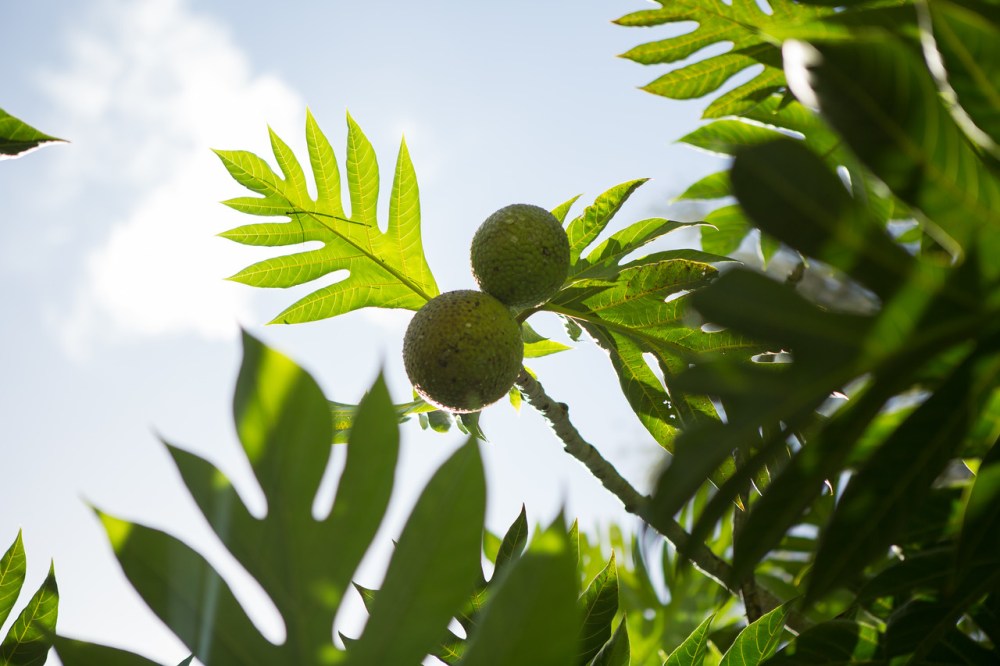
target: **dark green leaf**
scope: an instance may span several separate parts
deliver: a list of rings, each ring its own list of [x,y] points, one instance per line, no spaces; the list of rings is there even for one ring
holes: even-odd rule
[[[978,626],[989,638],[996,645],[1000,645],[1000,593],[993,593],[988,595],[982,602],[972,613],[972,618]]]
[[[728,272],[708,288],[697,291],[691,297],[693,307],[710,322],[738,330],[771,345],[769,351],[791,350],[798,357],[831,365],[839,365],[855,357],[860,350],[862,339],[870,327],[870,317],[829,312],[816,306],[785,285],[752,271],[736,269]],[[733,303],[753,303],[754,307],[732,308]],[[781,367],[763,368],[767,372],[780,372]]]
[[[580,634],[580,654],[577,662],[582,666],[588,664],[608,641],[612,635],[611,626],[619,607],[619,595],[617,569],[613,551],[612,556],[604,570],[594,578],[581,597],[583,616],[583,622]]]
[[[45,663],[55,635],[58,611],[59,595],[53,566],[50,566],[48,574],[40,587],[29,601],[11,627],[6,637],[0,645],[0,666],[39,666]]]
[[[731,173],[733,190],[744,210],[761,230],[805,254],[818,259],[851,275],[884,298],[888,298],[911,272],[912,258],[891,240],[881,225],[873,224],[860,207],[854,203],[840,179],[810,150],[799,141],[784,139],[744,150],[735,159]]]
[[[982,562],[992,560],[1000,567],[1000,441],[998,441],[982,460],[966,504],[958,547],[955,568],[957,572],[965,571]]]
[[[446,632],[445,639],[430,653],[447,664],[457,664],[465,650],[466,643],[465,639],[459,637],[450,630]]]
[[[158,663],[141,656],[125,650],[58,636],[55,640],[54,645],[57,655],[64,666],[160,666]],[[185,663],[191,662],[189,658]]]
[[[917,647],[948,612],[946,605],[940,602],[924,599],[915,599],[903,605],[895,611],[889,619],[886,629],[885,638],[886,653],[889,657],[912,653]],[[950,624],[954,625],[954,619]]]
[[[55,142],[63,142],[64,140],[45,134],[32,127],[15,117],[0,109],[0,156],[15,157],[32,150],[46,143]]]
[[[115,553],[127,578],[149,607],[202,662],[222,666],[270,664],[279,659],[279,650],[260,635],[226,583],[203,557],[180,541],[157,530],[120,520],[98,512]]]
[[[480,573],[481,542],[486,498],[484,471],[475,439],[470,439],[435,473],[418,500],[397,544],[382,587],[375,597],[364,635],[350,648],[348,664],[415,664],[438,643],[455,611],[468,596]]]
[[[312,522],[311,513],[312,505],[330,453],[328,442],[332,441],[331,425],[327,413],[327,402],[316,382],[310,376],[287,357],[266,347],[248,334],[243,334],[244,354],[233,401],[234,417],[238,436],[270,508],[280,510],[293,520],[292,528]]]
[[[332,654],[331,629],[346,588],[381,523],[391,493],[398,450],[398,415],[382,380],[377,381],[354,412],[348,445],[336,449],[347,457],[329,516],[313,518],[313,505],[331,450],[330,408],[316,382],[289,359],[245,335],[245,354],[234,402],[238,435],[268,504],[265,518],[252,517],[228,479],[209,462],[174,447],[168,447],[187,487],[223,544],[264,588],[285,621],[287,640],[280,646],[271,645],[255,629],[223,581],[202,557],[175,539],[149,529],[108,518],[104,521],[126,574],[150,606],[203,662],[212,655],[214,664],[311,663]]]
[[[923,213],[952,240],[937,239],[968,250],[978,243],[984,274],[993,276],[999,267],[993,260],[1000,248],[1000,234],[994,232],[1000,203],[1000,181],[987,170],[946,109],[923,62],[910,48],[885,37],[815,45],[815,58],[805,46],[785,61],[790,78],[809,84],[794,88],[798,97],[814,97],[824,115],[868,167],[901,199]]]
[[[863,586],[857,596],[860,603],[869,603],[880,597],[908,597],[921,592],[935,592],[944,588],[951,576],[950,566],[955,558],[952,548],[939,548],[918,552],[892,564],[880,572]]]
[[[479,626],[470,638],[466,652],[459,664],[463,666],[498,666],[512,664],[531,664],[535,666],[570,666],[576,663],[580,620],[577,598],[576,561],[564,528],[555,526],[535,536],[526,553],[504,573],[494,594],[483,611]]]
[[[514,522],[510,525],[501,542],[495,559],[494,578],[503,572],[511,562],[521,555],[527,542],[528,528],[525,506],[522,504],[521,510]]]
[[[728,414],[728,425],[708,423],[685,432],[677,444],[674,460],[659,479],[654,497],[655,512],[660,515],[672,515],[688,501],[707,474],[731,457],[732,451],[760,441],[760,457],[754,457],[756,468],[744,464],[745,472],[730,478],[725,492],[720,492],[709,517],[693,530],[701,534],[751,480],[786,444],[779,428],[762,443],[759,432],[761,425],[770,427],[782,422],[791,430],[812,418],[812,413],[830,393],[851,378],[850,361],[855,357],[868,324],[866,318],[823,311],[786,287],[756,273],[736,269],[727,273],[709,287],[691,294],[692,304],[709,320],[745,332],[763,342],[761,349],[790,349],[803,364],[747,364],[738,359],[703,362],[675,379],[675,387],[687,393],[713,395],[740,407],[738,411]],[[755,304],[751,307],[732,308],[732,303]]]
[[[921,655],[915,655],[910,659],[909,664],[940,664],[970,666],[996,666],[998,654],[996,647],[988,647],[978,643],[957,628],[951,628],[931,649],[925,658]]]
[[[909,417],[870,458],[850,481],[822,537],[810,577],[807,598],[816,599],[835,587],[848,581],[891,544],[898,534],[911,510],[924,496],[946,462],[953,456],[970,424],[970,417],[984,389],[992,389],[1000,372],[1000,358],[992,351],[990,341],[985,341],[983,350],[973,354],[955,370],[948,380]],[[916,450],[913,441],[922,442]]]
[[[909,602],[896,611],[890,619],[886,631],[888,650],[889,654],[915,653],[914,662],[919,663],[922,658],[943,650],[964,653],[973,658],[959,663],[984,663],[975,658],[980,652],[973,646],[968,646],[965,641],[956,640],[956,624],[963,614],[985,595],[1000,590],[1000,569],[995,559],[989,563],[961,572],[961,579],[955,588],[935,600],[918,598]]]
[[[769,666],[786,666],[813,664],[843,665],[854,664],[869,664],[873,666],[884,663],[880,657],[880,635],[878,629],[873,626],[848,620],[832,620],[812,627],[795,638],[773,657],[765,662]]]
[[[955,92],[959,104],[981,131],[986,133],[993,144],[1000,143],[1000,24],[994,6],[992,22],[989,17],[990,9],[986,4],[978,7],[971,3],[958,3],[945,0],[935,0],[926,4],[932,20],[934,44],[940,54],[948,84]]]
[[[630,643],[626,621],[624,617],[620,622],[610,641],[604,645],[589,666],[629,666],[630,662]]]

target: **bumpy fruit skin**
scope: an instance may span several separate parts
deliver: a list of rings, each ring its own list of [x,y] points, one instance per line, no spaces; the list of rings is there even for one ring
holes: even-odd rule
[[[518,376],[523,358],[523,343],[520,326],[505,305],[489,295],[478,291],[460,290],[442,294],[427,302],[413,317],[404,336],[403,355],[406,372],[417,393],[430,403],[451,412],[466,413],[478,411],[506,395]]]
[[[540,207],[528,204],[513,204],[497,211],[488,217],[474,235],[471,248],[471,264],[473,273],[481,289],[511,307],[524,308],[536,306],[546,301],[556,293],[565,281],[569,270],[569,242],[563,227],[551,213]]]

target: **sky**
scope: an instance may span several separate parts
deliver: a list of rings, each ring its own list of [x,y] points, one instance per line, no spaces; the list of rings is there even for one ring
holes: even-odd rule
[[[261,291],[223,279],[278,249],[241,247],[216,235],[249,220],[217,202],[244,193],[209,149],[248,149],[269,158],[268,125],[304,156],[304,117],[309,107],[343,161],[348,110],[378,151],[386,196],[399,143],[404,134],[419,179],[425,252],[441,290],[475,288],[467,260],[470,237],[491,212],[515,201],[551,207],[582,193],[574,214],[606,188],[633,178],[651,177],[614,221],[614,230],[644,217],[685,214],[669,202],[690,183],[722,164],[675,141],[696,126],[702,102],[672,102],[637,90],[661,72],[615,57],[636,44],[668,34],[617,27],[609,21],[649,3],[632,1],[513,0],[505,3],[341,1],[276,3],[178,0],[39,0],[7,6],[0,50],[0,108],[70,142],[0,163],[0,429],[4,495],[0,503],[0,549],[23,528],[29,563],[26,595],[36,588],[54,559],[61,593],[59,629],[64,634],[133,649],[164,663],[176,663],[187,653],[126,584],[91,506],[168,531],[200,549],[227,576],[265,634],[278,641],[283,630],[262,594],[219,545],[189,498],[158,437],[212,459],[250,498],[255,497],[231,422],[231,396],[240,358],[240,326],[287,354],[315,375],[330,399],[356,403],[381,369],[397,402],[410,396],[400,354],[407,311],[365,310],[307,325],[265,326],[266,321],[316,286]],[[539,415],[498,403],[483,413],[489,494],[487,527],[502,532],[525,502],[531,523],[548,522],[563,508],[589,532],[629,517],[582,467],[566,455]],[[583,340],[569,352],[529,362],[552,396],[568,404],[575,424],[639,489],[647,489],[662,454],[624,402],[608,359],[591,343]],[[402,425],[403,448],[390,515],[357,579],[376,588],[391,544],[421,487],[463,437],[421,432],[415,422]],[[539,316],[531,324],[565,342],[558,320]],[[692,245],[690,234],[670,242]]]

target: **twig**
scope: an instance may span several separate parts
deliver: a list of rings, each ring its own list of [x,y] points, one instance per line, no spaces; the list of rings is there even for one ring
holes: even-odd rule
[[[565,451],[584,464],[603,486],[617,497],[627,511],[639,517],[667,539],[701,571],[727,589],[731,594],[740,595],[742,590],[731,585],[732,567],[703,543],[693,543],[690,536],[681,525],[671,518],[659,516],[649,510],[650,498],[638,492],[594,446],[584,440],[569,418],[567,405],[551,398],[538,381],[522,368],[515,383],[528,403],[546,418],[556,435],[563,443]],[[757,586],[756,599],[762,612],[772,610],[782,603],[780,599],[762,587]],[[785,623],[794,630],[800,632],[811,624],[806,619],[791,613]]]

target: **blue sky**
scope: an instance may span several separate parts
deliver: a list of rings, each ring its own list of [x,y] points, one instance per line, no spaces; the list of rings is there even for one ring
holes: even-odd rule
[[[5,479],[0,515],[0,543],[5,547],[23,526],[29,559],[29,587],[36,587],[54,557],[62,595],[59,626],[64,633],[133,648],[167,663],[185,652],[129,589],[87,504],[170,531],[202,549],[232,580],[261,627],[281,638],[258,592],[217,544],[185,493],[155,433],[215,461],[252,497],[231,425],[230,400],[239,360],[238,329],[240,324],[313,371],[332,400],[356,401],[382,367],[397,401],[410,394],[399,353],[409,312],[365,311],[307,325],[263,327],[263,323],[314,286],[285,292],[254,290],[222,279],[274,250],[245,248],[214,236],[245,221],[216,202],[243,194],[208,148],[249,149],[266,156],[268,123],[301,154],[305,108],[310,108],[342,157],[348,108],[377,148],[383,174],[390,174],[404,133],[420,182],[425,251],[442,290],[474,287],[467,260],[469,240],[482,219],[504,204],[524,202],[551,207],[579,193],[584,202],[625,179],[651,177],[620,214],[616,225],[670,212],[669,199],[720,162],[673,142],[695,127],[702,102],[670,102],[636,90],[660,72],[614,57],[656,33],[613,26],[611,20],[648,3],[562,0],[485,3],[303,2],[283,3],[165,0],[45,0],[8,6],[0,52],[0,107],[71,143],[0,163],[0,369],[0,418]],[[490,486],[488,526],[501,531],[525,501],[531,521],[547,521],[563,506],[589,530],[623,516],[615,502],[559,446],[538,415],[500,405],[485,411],[483,425],[492,442],[484,446]],[[586,341],[570,352],[530,363],[552,394],[570,405],[575,424],[638,486],[646,487],[660,452],[623,401],[607,358]],[[377,586],[385,551],[423,483],[461,438],[421,432],[407,423],[395,499],[378,548],[359,575],[364,585]],[[558,322],[540,316],[537,329],[559,336]]]

